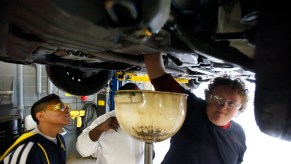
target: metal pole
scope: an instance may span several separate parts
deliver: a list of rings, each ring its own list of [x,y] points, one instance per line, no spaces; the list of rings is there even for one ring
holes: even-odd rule
[[[20,114],[22,120],[24,118],[23,113],[24,109],[24,105],[23,98],[24,98],[23,93],[23,65],[19,64],[17,66],[17,80],[18,96],[18,110]]]
[[[144,164],[153,164],[153,143],[149,143],[145,142],[145,153],[144,160]]]
[[[114,74],[112,78],[111,84],[110,88],[111,86],[111,92],[109,94],[110,104],[110,108],[109,110],[111,111],[115,109],[114,98],[115,91],[119,88],[117,88],[117,83],[118,83],[117,79],[115,75],[115,71]]]

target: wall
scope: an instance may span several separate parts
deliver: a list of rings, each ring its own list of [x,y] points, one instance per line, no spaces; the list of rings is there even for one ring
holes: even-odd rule
[[[0,62],[0,91],[11,91],[15,88],[12,88],[15,86],[16,74],[17,69],[16,65],[9,64]],[[0,105],[0,116],[5,115],[10,115],[17,114],[17,109],[13,109],[12,106],[5,103],[4,105]],[[14,97],[16,96],[14,95],[11,97],[14,98],[10,101],[15,101]],[[4,98],[0,99],[3,100]]]

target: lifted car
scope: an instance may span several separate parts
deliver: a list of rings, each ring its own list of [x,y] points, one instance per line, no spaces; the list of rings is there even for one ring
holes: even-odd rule
[[[75,0],[43,0],[39,1],[29,0],[22,1],[16,0],[1,0],[0,60],[5,62],[28,65],[34,63],[44,64],[50,79],[58,88],[75,95],[90,95],[98,92],[109,82],[116,71],[135,72],[142,72],[146,73],[143,58],[143,53],[162,52],[167,71],[175,77],[183,77],[189,80],[188,87],[196,88],[200,83],[225,74],[255,82],[257,87],[256,94],[255,111],[257,123],[262,131],[275,137],[291,140],[290,120],[290,85],[285,85],[290,81],[290,77],[281,85],[282,89],[275,90],[275,78],[281,79],[287,75],[279,72],[287,61],[284,57],[279,59],[271,54],[278,53],[277,49],[272,49],[271,42],[283,49],[287,45],[278,43],[285,37],[284,32],[275,27],[274,32],[264,26],[273,27],[273,21],[283,25],[276,17],[285,14],[279,10],[271,15],[267,12],[271,8],[272,4],[263,3],[266,7],[255,1],[247,0],[185,0],[89,0],[85,1]],[[266,39],[266,35],[271,33],[272,39]],[[273,82],[267,85],[265,80],[270,80]],[[269,69],[263,69],[270,66],[275,70]],[[278,55],[286,56],[285,52]],[[279,115],[276,111],[281,110]],[[273,65],[272,61],[278,63]],[[262,10],[258,10],[258,5]]]
[[[51,1],[38,1],[29,0],[24,2],[13,0],[3,6],[6,14],[4,18],[6,24],[2,28],[6,48],[2,46],[1,50],[5,53],[0,53],[1,61],[23,64],[39,63],[45,65],[48,75],[53,83],[62,90],[75,95],[88,95],[96,93],[106,85],[113,75],[113,71],[137,71],[141,72],[145,70],[142,54],[159,51],[165,54],[165,61],[167,69],[173,76],[190,78],[192,83],[197,84],[223,74],[228,74],[254,80],[254,61],[251,57],[254,47],[248,45],[247,34],[253,29],[254,25],[244,25],[238,22],[239,26],[231,33],[216,33],[217,25],[223,26],[223,20],[218,20],[219,8],[222,16],[234,11],[224,11],[220,4],[209,1],[202,5],[199,10],[192,7],[183,9],[187,4],[177,1],[174,6],[171,0],[153,1],[119,1],[115,0],[103,1],[65,1],[61,0]],[[243,47],[247,55],[231,46],[229,39],[240,39],[241,48]],[[200,1],[195,2],[188,1],[189,5],[194,6]],[[238,4],[232,3],[233,7],[239,7]],[[230,27],[222,27],[223,31]]]

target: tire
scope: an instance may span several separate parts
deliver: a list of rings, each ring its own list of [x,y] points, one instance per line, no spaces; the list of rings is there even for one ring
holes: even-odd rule
[[[77,69],[72,68],[68,67],[53,65],[46,65],[46,68],[47,74],[50,79],[55,86],[64,91],[73,95],[81,96],[85,96],[94,94],[98,92],[106,86],[113,75],[112,71],[103,70],[93,74],[89,76],[84,77],[84,76],[86,72],[83,72]]]
[[[290,24],[286,24],[286,19],[281,18],[288,18],[288,14],[290,16],[289,10],[285,10],[273,5],[275,3],[269,4],[265,1],[261,4],[261,9],[259,12],[258,30],[256,44],[256,81],[255,104],[255,118],[260,130],[264,133],[273,137],[276,137],[284,140],[291,141],[291,81],[290,62],[289,58],[291,53],[291,45],[290,38],[291,30]]]

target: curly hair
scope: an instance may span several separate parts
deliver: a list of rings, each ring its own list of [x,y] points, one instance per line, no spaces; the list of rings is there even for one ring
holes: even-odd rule
[[[210,94],[211,94],[216,87],[221,86],[226,86],[230,88],[231,89],[235,90],[241,96],[242,100],[242,104],[238,111],[242,112],[245,111],[247,104],[247,103],[249,99],[248,94],[248,90],[246,87],[245,83],[239,78],[233,79],[229,76],[225,75],[225,76],[215,78],[208,86],[208,89],[205,89],[205,98],[208,99]]]

